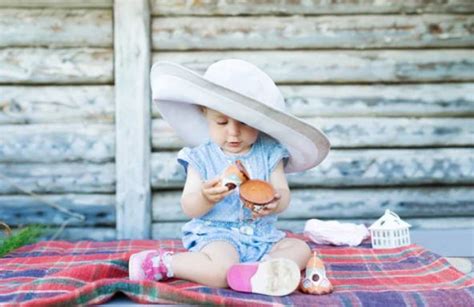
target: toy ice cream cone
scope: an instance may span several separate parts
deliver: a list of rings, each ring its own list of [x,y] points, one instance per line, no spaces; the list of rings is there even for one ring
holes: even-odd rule
[[[240,186],[240,197],[243,202],[245,207],[249,208],[252,211],[258,213],[262,209],[269,203],[273,201],[275,195],[275,191],[271,185],[267,182],[262,180],[249,180]]]
[[[323,261],[318,257],[316,252],[313,252],[313,256],[309,260],[307,263],[304,277],[301,284],[301,291],[308,294],[314,294],[318,295],[331,293],[333,291],[333,287],[326,274]]]
[[[249,180],[249,176],[247,171],[243,165],[240,160],[237,160],[235,164],[233,164],[226,168],[222,175],[221,184],[221,185],[226,186],[231,190],[232,190],[239,186],[248,180]]]

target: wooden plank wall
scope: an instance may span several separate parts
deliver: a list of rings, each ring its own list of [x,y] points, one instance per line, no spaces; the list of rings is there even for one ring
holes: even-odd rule
[[[36,223],[46,224],[54,227],[67,226],[60,238],[75,239],[115,239],[115,157],[113,29],[112,0],[64,1],[18,1],[0,0],[0,215],[0,219],[14,226]]]
[[[313,170],[288,176],[293,193],[291,208],[283,214],[279,226],[296,231],[302,231],[305,219],[313,218],[345,220],[355,222],[372,222],[388,208],[394,210],[417,229],[431,229],[474,228],[474,51],[474,2],[460,0],[442,1],[377,1],[373,0],[343,1],[224,1],[178,1],[152,0],[152,37],[153,61],[164,60],[176,61],[202,73],[210,63],[223,58],[243,58],[255,63],[269,73],[281,87],[291,112],[322,128],[332,141],[333,149],[325,162]],[[151,181],[153,189],[153,238],[177,237],[181,226],[188,219],[180,212],[179,199],[185,173],[175,162],[176,152],[183,144],[153,108],[152,135]]]
[[[281,87],[290,111],[322,128],[332,140],[333,148],[327,160],[319,167],[304,173],[288,176],[294,196],[291,208],[282,216],[281,227],[300,232],[307,218],[335,219],[370,223],[387,208],[393,209],[418,229],[473,228],[474,210],[474,2],[466,0],[427,1],[357,0],[326,1],[250,0],[245,2],[234,0],[220,1],[150,0],[151,16],[141,13],[145,25],[150,17],[151,61],[173,60],[201,72],[211,63],[222,58],[237,57],[252,61],[270,74]],[[128,82],[127,76],[115,75],[128,70],[122,62],[114,63],[114,56],[130,49],[113,40],[127,37],[115,33],[114,0],[0,0],[0,219],[14,225],[41,223],[56,226],[67,225],[61,239],[112,239],[127,236],[127,231],[145,234],[147,226],[127,225],[130,202],[143,192],[134,188],[138,194],[120,196],[117,203],[117,157],[123,164],[127,153],[117,154],[116,135],[129,133],[114,114],[123,114],[126,94],[115,87]],[[153,238],[177,237],[186,217],[180,212],[179,199],[185,175],[175,162],[176,151],[183,145],[152,105],[151,116],[143,122],[151,121],[151,142],[139,142],[140,170],[150,165],[151,177],[142,190],[153,189],[151,211],[145,200],[136,216],[144,220],[151,215]],[[148,53],[146,43],[137,38],[129,43],[142,44],[141,52]],[[148,180],[139,170],[136,178]],[[125,94],[117,98],[115,92]],[[146,97],[146,88],[140,94]]]

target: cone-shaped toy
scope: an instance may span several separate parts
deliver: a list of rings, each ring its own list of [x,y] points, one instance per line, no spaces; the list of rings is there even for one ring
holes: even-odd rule
[[[231,190],[232,190],[239,186],[248,180],[249,180],[249,176],[247,171],[239,159],[235,163],[227,167],[224,171],[221,177],[221,185],[226,186]]]
[[[308,261],[306,266],[305,275],[303,279],[300,287],[302,292],[309,294],[314,294],[319,295],[331,293],[333,291],[333,287],[331,283],[327,277],[323,261],[318,257],[316,251],[314,251],[312,257]]]

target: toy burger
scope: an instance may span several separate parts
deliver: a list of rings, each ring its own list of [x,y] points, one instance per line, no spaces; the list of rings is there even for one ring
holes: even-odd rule
[[[274,188],[268,182],[261,180],[248,180],[240,186],[240,197],[244,204],[244,206],[248,208],[253,212],[257,213],[261,210],[268,204],[274,200],[275,192]]]
[[[226,186],[231,190],[232,190],[239,186],[248,180],[249,180],[249,175],[247,171],[239,159],[235,163],[226,168],[222,175],[221,181],[221,185]]]

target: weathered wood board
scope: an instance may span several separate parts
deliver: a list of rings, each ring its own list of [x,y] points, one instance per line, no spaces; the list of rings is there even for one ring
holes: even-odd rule
[[[176,1],[162,0],[151,0],[152,12],[156,15],[214,15],[291,15],[296,14],[300,15],[341,14],[377,14],[381,13],[386,14],[394,13],[398,14],[411,13],[421,14],[424,13],[463,13],[474,12],[474,3],[469,0],[445,0],[447,1],[421,0],[402,1],[394,0],[343,0],[333,1],[319,0],[299,1],[277,0],[270,1],[252,0],[241,1],[237,0],[215,1],[192,1],[180,0]]]
[[[77,213],[84,216],[85,220],[76,219],[72,218],[68,225],[95,226],[115,226],[115,195],[111,194],[65,194],[61,195],[36,195],[36,197],[20,195],[10,195],[0,196],[0,215],[5,222],[10,225],[42,224],[43,225],[61,225],[72,217],[65,212],[54,208],[47,204],[53,204],[74,213]]]
[[[160,60],[170,61],[179,63],[202,74],[209,65],[216,61],[226,58],[238,58],[252,62],[268,73],[275,82],[291,84],[310,83],[361,83],[384,82],[390,83],[466,81],[474,81],[474,51],[470,49],[428,49],[426,50],[367,50],[363,51],[347,50],[321,51],[282,51],[278,50],[260,51],[225,51],[219,52],[213,51],[179,52],[154,52],[153,57],[153,62]]]
[[[0,33],[2,33],[0,41],[0,47],[48,47],[52,48],[65,47],[112,47],[113,42],[112,37],[112,12],[110,9],[106,10],[80,9],[78,10],[68,9],[0,9]]]
[[[115,129],[113,125],[108,124],[104,124],[82,123],[84,124],[50,124],[20,125],[0,125],[0,162],[12,162],[16,163],[27,162],[46,162],[77,161],[106,162],[113,161],[115,157]]]
[[[474,148],[444,148],[440,149],[394,149],[390,150],[360,149],[332,150],[322,164],[317,167],[305,172],[286,175],[292,187],[346,187],[350,186],[357,187],[372,186],[376,187],[391,186],[407,186],[433,184],[440,185],[461,185],[474,183]],[[157,189],[174,188],[181,188],[184,184],[185,175],[183,169],[176,161],[176,152],[160,152],[152,154],[151,165],[151,181],[152,187]]]
[[[40,193],[114,193],[116,181],[114,163],[103,163],[97,164],[89,163],[71,162],[69,163],[20,163],[16,164],[4,163],[0,163],[0,194],[21,194],[25,191]]]
[[[266,16],[260,17],[179,17],[174,16],[153,18],[152,27],[152,41],[154,50],[239,49],[356,49],[381,48],[415,48],[438,47],[467,47],[474,46],[474,36],[471,29],[474,24],[474,15],[381,15],[332,16],[308,17],[297,15],[289,17]]]
[[[113,52],[111,49],[99,48],[84,48],[79,48],[54,49],[38,48],[8,48],[0,49],[0,83],[15,84],[49,84],[53,83],[64,84],[109,84],[113,82]]]
[[[382,85],[378,84],[368,85],[280,85],[280,89],[285,98],[287,110],[294,115],[300,117],[369,117],[373,116],[388,117],[474,117],[474,83],[444,83],[442,84],[414,84]],[[154,117],[161,117],[154,102],[152,108]]]
[[[311,218],[334,219],[363,218],[377,218],[383,215],[386,209],[390,209],[402,217],[449,217],[474,215],[474,189],[467,187],[440,187],[402,188],[370,188],[347,189],[292,189],[290,207],[280,215],[282,219],[298,219]],[[153,195],[153,221],[164,222],[190,220],[182,211],[180,203],[181,191],[162,191]]]
[[[0,7],[27,8],[112,8],[113,4],[113,0],[70,0],[66,1],[62,0],[0,0]]]
[[[474,118],[423,118],[419,119],[407,118],[357,117],[350,118],[306,118],[307,122],[321,129],[329,138],[333,148],[355,148],[360,147],[373,148],[396,147],[436,147],[459,146],[474,146]],[[152,122],[152,144],[154,149],[177,149],[185,145],[168,123],[161,119],[157,119]]]
[[[75,86],[0,86],[0,124],[20,124],[43,123],[113,123],[115,114],[114,91],[113,86],[105,85]]]

